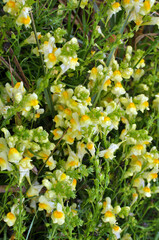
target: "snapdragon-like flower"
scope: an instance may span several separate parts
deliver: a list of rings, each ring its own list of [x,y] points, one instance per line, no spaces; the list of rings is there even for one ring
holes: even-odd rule
[[[131,148],[131,150],[130,154],[133,155],[137,155],[135,156],[140,155],[141,155],[145,153],[146,151],[146,146],[142,144],[138,144],[134,146]]]
[[[67,169],[71,168],[69,169],[74,169],[80,166],[81,165],[81,161],[80,163],[78,156],[69,148],[69,154],[66,164],[65,165],[66,170]]]
[[[23,85],[23,82],[17,82],[14,87],[11,87],[11,86],[8,82],[5,87],[8,94],[11,99],[17,101],[15,102],[20,103],[23,97],[26,92],[26,91]]]
[[[31,8],[29,7],[24,7],[20,13],[20,14],[17,19],[16,22],[16,24],[21,26],[22,25],[24,24],[26,28],[30,27],[31,21],[31,17],[30,19],[29,13],[31,10]]]
[[[39,196],[39,192],[40,192],[43,186],[44,185],[41,185],[37,182],[34,183],[34,184],[30,186],[31,187],[27,190],[26,194],[28,198],[32,198],[36,196]]]
[[[8,161],[14,163],[18,164],[21,159],[22,159],[22,156],[20,152],[15,148],[10,148],[8,154]]]
[[[112,232],[116,237],[116,239],[119,239],[120,238],[120,234],[122,231],[122,230],[119,226],[115,225],[112,227]]]
[[[45,164],[46,162],[46,167],[49,167],[49,170],[53,170],[56,166],[56,162],[51,155],[50,157],[48,156],[52,153],[51,152],[50,150],[44,150],[46,151],[42,151],[38,152],[38,154],[37,158],[41,158],[42,159]]]
[[[119,82],[117,82],[114,87],[113,89],[112,87],[112,93],[118,97],[121,95],[125,94],[126,92],[121,83]]]
[[[145,71],[142,69],[136,69],[133,74],[134,75],[132,75],[135,81],[139,81],[142,76],[144,75]]]
[[[123,78],[122,79],[122,75],[120,71],[119,70],[115,70],[112,75],[111,78],[112,81],[121,82]]]
[[[90,70],[88,71],[90,74],[89,79],[95,81],[96,81],[97,78],[101,78],[103,75],[103,66],[101,65],[100,64],[97,68],[95,67],[92,68],[90,72]]]
[[[58,56],[60,55],[61,51],[60,49],[54,48],[52,49],[50,49],[48,55],[44,55],[44,62],[46,62],[47,69],[48,68],[52,68],[58,61]]]
[[[149,186],[145,186],[145,187],[138,189],[138,190],[142,197],[151,197],[151,190]]]
[[[57,203],[57,206],[55,212],[54,210],[51,216],[51,217],[53,221],[53,223],[58,223],[56,224],[62,225],[65,221],[65,215],[62,209],[62,205],[59,203]]]
[[[1,151],[3,152],[0,152],[0,165],[1,171],[6,170],[10,171],[12,168],[11,164],[8,162],[7,153],[5,151]]]
[[[57,180],[61,182],[64,181],[68,182],[67,181],[71,178],[69,176],[64,173],[64,172],[60,170],[56,170],[56,172],[55,172]]]
[[[3,8],[4,11],[7,12],[12,15],[16,15],[18,11],[19,7],[19,5],[17,1],[15,0],[3,0],[4,3],[6,3],[4,7]]]
[[[108,149],[104,150],[99,152],[99,156],[101,157],[105,157],[107,159],[111,159],[111,161],[114,157],[114,154],[115,152],[119,147],[121,143],[117,144],[112,143],[109,147]]]
[[[9,226],[13,226],[14,225],[16,220],[16,215],[15,217],[14,213],[11,212],[7,213],[7,214],[4,218],[4,220],[7,224]]]
[[[137,115],[137,112],[136,107],[134,103],[135,102],[131,102],[127,105],[126,112],[128,115]]]
[[[86,147],[93,157],[95,154],[95,146],[93,142],[92,141],[88,141],[86,145]]]
[[[66,62],[66,58],[65,61],[63,57],[63,59],[64,63],[59,67],[61,67],[62,73],[64,73],[69,69],[75,70],[75,67],[78,66],[79,66],[78,59],[77,57],[69,57]]]
[[[107,21],[111,18],[113,14],[115,14],[121,10],[120,3],[118,2],[114,2],[111,4],[111,8],[108,10],[107,14],[108,16],[108,20]]]
[[[34,167],[31,163],[32,160],[30,158],[26,157],[22,159],[19,163],[19,168],[20,176],[19,183],[21,183],[23,179],[23,178],[25,175],[28,181],[30,185],[31,184],[29,172],[29,170],[33,169],[33,167]]]
[[[48,201],[46,197],[42,195],[41,197],[40,195],[39,202],[39,209],[37,210],[41,211],[45,210],[48,212],[46,213],[51,213],[52,211],[55,207],[55,203],[51,201]]]
[[[11,207],[11,211],[8,213],[7,214],[4,218],[4,220],[7,224],[9,226],[13,226],[15,224],[17,217],[15,216],[19,214],[19,209],[17,209],[17,204],[15,204]]]
[[[105,212],[103,217],[102,218],[103,222],[106,222],[104,223],[108,222],[112,225],[116,223],[116,218],[113,212],[109,210]]]
[[[36,40],[34,32],[32,31],[30,36],[26,39],[25,40],[23,44],[36,44]],[[42,37],[41,32],[37,32],[36,35],[37,33],[37,38],[40,40]]]

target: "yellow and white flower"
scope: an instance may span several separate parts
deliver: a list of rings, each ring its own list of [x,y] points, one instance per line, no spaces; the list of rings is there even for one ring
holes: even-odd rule
[[[52,35],[51,37],[51,34],[47,34],[48,40],[49,41],[44,41],[44,42],[41,46],[39,51],[43,53],[45,57],[49,55],[48,54],[53,52],[54,50],[54,53],[57,49],[55,43],[55,39]]]
[[[152,172],[144,172],[142,175],[143,178],[147,180],[148,184],[152,179],[154,182],[157,180],[158,176],[158,171],[154,170],[150,171]]]
[[[111,201],[110,197],[106,197],[105,201],[103,203],[103,209],[101,213],[103,214],[107,211],[109,210],[112,211],[113,209],[112,204],[111,206]]]
[[[31,10],[31,8],[29,7],[24,7],[21,12],[16,21],[16,24],[20,26],[24,24],[26,28],[27,27],[30,27],[31,21],[31,17],[30,19],[29,13]]]
[[[12,15],[16,15],[18,11],[19,7],[19,4],[14,0],[3,0],[4,3],[6,3],[4,7],[3,8],[4,11],[7,12]]]
[[[99,122],[101,126],[105,128],[106,127],[112,126],[111,125],[111,120],[107,115],[102,113],[102,116],[99,117]]]
[[[106,222],[104,223],[108,222],[112,225],[116,223],[116,218],[114,214],[111,210],[109,210],[105,212],[103,217],[102,218],[103,222]]]
[[[32,160],[30,158],[26,157],[24,158],[21,160],[20,160],[19,164],[19,168],[20,176],[19,183],[21,183],[24,176],[26,176],[26,177],[28,181],[30,185],[31,183],[30,179],[29,170],[30,170],[34,167],[31,163]]]
[[[87,71],[90,73],[89,79],[95,81],[97,81],[95,80],[99,77],[102,77],[103,75],[103,66],[101,65],[100,64],[97,68],[95,67],[92,68],[91,71]]]
[[[131,77],[133,73],[133,69],[131,68],[127,68],[125,69],[121,69],[121,73],[123,78],[127,79],[131,79],[129,78]]]
[[[131,148],[130,156],[131,155],[137,155],[135,156],[140,155],[141,155],[145,153],[146,152],[146,148],[144,144],[138,144],[134,146]]]
[[[111,160],[114,158],[114,154],[115,152],[119,147],[121,143],[120,144],[116,144],[112,143],[109,147],[108,149],[104,150],[99,152],[99,156],[101,157],[105,157],[107,159],[111,159]]]
[[[51,217],[53,221],[53,223],[58,223],[56,224],[62,225],[65,221],[65,215],[62,209],[62,205],[59,203],[57,203],[57,206],[55,212],[54,210],[51,216]]]
[[[9,162],[16,163],[16,164],[19,163],[19,162],[22,158],[22,156],[18,151],[16,148],[10,148],[8,154],[8,160]]]
[[[111,18],[113,14],[115,14],[121,10],[120,3],[118,2],[114,2],[111,4],[111,8],[109,9],[107,13],[108,15],[108,20],[107,21]]]
[[[139,79],[144,75],[145,71],[144,70],[139,68],[140,69],[136,69],[133,74],[134,75],[132,75],[135,81],[141,80]]]
[[[150,110],[149,109],[148,96],[147,98],[144,94],[140,94],[140,95],[134,97],[134,102],[136,102],[136,106],[137,110],[141,110],[139,111],[144,112],[145,108],[146,110]]]
[[[132,102],[131,102],[127,105],[126,109],[126,113],[129,115],[137,115],[137,112],[135,104]]]
[[[64,57],[63,60],[64,62],[65,63],[61,64],[60,68],[61,66],[62,73],[64,73],[69,69],[75,70],[75,67],[78,66],[79,66],[78,59],[76,55],[75,57],[71,57],[67,58],[67,61]]]
[[[138,189],[145,186],[145,182],[143,178],[139,177],[137,178],[135,178],[133,182],[133,186],[138,188]]]
[[[56,179],[59,181],[67,181],[71,178],[70,177],[60,170],[56,170],[55,175],[56,173]]]
[[[60,48],[56,49],[58,48],[52,48],[54,49],[50,49],[48,55],[44,55],[44,62],[46,62],[47,69],[48,68],[52,68],[58,61],[58,57],[61,53],[61,49]]]
[[[82,0],[80,4],[80,6],[83,10],[84,9],[88,2],[88,0]]]
[[[48,212],[46,213],[51,213],[52,211],[55,207],[55,203],[51,201],[48,201],[46,197],[42,195],[41,197],[40,195],[39,202],[39,209],[37,210],[41,211],[45,210]]]
[[[80,119],[80,123],[82,127],[89,127],[87,126],[91,124],[91,120],[89,116],[87,114],[83,114],[85,115],[82,115]]]
[[[28,198],[32,198],[36,196],[39,196],[39,192],[40,192],[43,186],[44,185],[41,185],[37,182],[34,183],[34,184],[30,186],[31,187],[27,190],[26,194]]]
[[[36,44],[36,40],[34,32],[32,31],[30,36],[26,39],[25,38],[24,44]],[[37,38],[40,40],[42,36],[41,33],[42,32],[37,32],[36,35],[37,33]]]
[[[155,2],[155,0],[145,0],[143,3],[142,8],[141,6],[140,13],[141,15],[145,15],[149,13],[151,9]]]
[[[107,77],[103,85],[103,90],[106,91],[107,91],[108,87],[111,86],[111,81],[108,77],[108,80]]]
[[[9,164],[7,157],[7,153],[5,151],[1,151],[3,152],[0,152],[0,165],[1,171],[6,170],[10,171],[12,168],[10,167],[12,167],[10,163]]]
[[[87,150],[88,149],[92,156],[96,155],[95,154],[95,146],[93,142],[92,141],[88,141],[86,145]]]
[[[16,219],[16,215],[20,214],[19,213],[19,209],[17,208],[17,204],[15,204],[11,207],[11,211],[8,213],[7,214],[4,218],[5,223],[6,222],[8,226],[13,226],[15,223]]]
[[[46,161],[46,167],[49,167],[49,170],[53,170],[56,166],[56,162],[51,155],[50,157],[48,156],[52,153],[51,152],[50,150],[44,150],[46,151],[42,151],[38,152],[38,158],[41,158],[45,164]]]
[[[125,94],[126,92],[121,83],[120,82],[116,82],[115,86],[113,87],[111,91],[112,91],[112,93],[118,97],[121,95]]]
[[[72,190],[75,191],[77,183],[77,180],[74,178],[72,181]]]
[[[119,226],[115,225],[112,227],[112,232],[116,237],[118,240],[120,238],[120,234],[122,231],[122,230]]]
[[[121,82],[123,78],[122,79],[122,75],[120,71],[119,70],[115,70],[112,75],[111,78],[111,80],[118,82]]]
[[[146,186],[138,190],[140,194],[144,197],[151,197],[151,190],[149,186]]]
[[[86,151],[86,147],[84,143],[79,141],[78,140],[77,147],[77,154],[75,155],[77,155],[79,159],[83,159],[83,157],[87,152]]]
[[[4,220],[7,224],[9,226],[13,226],[15,224],[16,218],[15,214],[11,212],[7,213],[7,214],[4,218]]]
[[[57,128],[51,131],[52,132],[54,136],[54,140],[56,140],[60,138],[63,134],[63,131],[59,128]]]
[[[69,148],[69,155],[66,163],[65,166],[66,169],[70,169],[68,168],[74,169],[80,166],[81,164],[77,155]]]

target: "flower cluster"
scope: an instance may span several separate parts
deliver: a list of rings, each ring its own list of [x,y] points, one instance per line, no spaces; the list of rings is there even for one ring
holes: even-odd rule
[[[126,17],[128,17],[129,15],[128,22],[134,21],[138,29],[138,27],[143,24],[151,25],[149,24],[153,25],[157,24],[158,26],[158,17],[150,17],[150,21],[148,21],[144,23],[144,16],[148,15],[151,11],[155,3],[155,0],[138,0],[140,1],[132,0],[123,0],[120,2],[112,2],[110,7],[107,12],[107,21],[111,18],[113,14],[115,14],[122,10],[122,8],[124,9],[126,13]]]
[[[6,83],[5,87],[1,87],[2,91],[0,98],[1,115],[6,119],[11,117],[17,113],[19,113],[23,116],[32,119],[36,119],[40,117],[40,113],[41,115],[44,111],[44,109],[40,108],[40,107],[37,94],[35,93],[27,93],[26,90],[23,85],[23,82],[17,82],[13,87],[8,83]]]
[[[151,186],[156,180],[158,176],[159,156],[159,154],[156,148],[157,147],[152,147],[150,151],[146,151],[146,146],[150,144],[152,140],[152,137],[148,136],[148,134],[146,130],[136,130],[134,125],[133,129],[126,130],[121,134],[120,138],[123,138],[121,139],[126,141],[124,143],[128,148],[128,154],[126,158],[130,159],[129,167],[124,176],[126,178],[133,176],[132,181],[132,185],[134,189],[133,192],[133,202],[134,204],[134,199],[137,200],[138,196],[138,194],[142,197],[151,197],[151,193],[155,193],[155,188],[151,190]]]
[[[79,65],[76,51],[78,50],[79,46],[76,38],[73,38],[62,46],[62,48],[57,48],[56,44],[61,43],[66,40],[62,37],[67,32],[63,29],[59,28],[54,32],[54,36],[50,33],[48,33],[44,36],[43,37],[39,31],[37,34],[37,36],[41,43],[40,45],[40,49],[37,48],[37,47],[33,49],[33,53],[35,53],[38,57],[41,52],[44,56],[44,61],[46,64],[47,69],[51,69],[58,73],[59,68],[54,68],[54,66],[60,63],[62,63],[60,66],[61,71],[59,72],[62,74],[66,72],[69,69],[75,70],[75,67]],[[24,44],[35,44],[36,42],[34,33],[32,32],[29,38],[27,38],[24,42]]]
[[[30,19],[29,12],[31,11],[31,7],[26,4],[26,0],[4,0],[2,1],[6,4],[5,5],[3,8],[4,11],[16,17],[16,24],[20,26],[23,25],[25,25],[26,28],[30,27],[31,21],[31,17]]]
[[[111,200],[110,197],[106,197],[105,201],[103,203],[103,208],[101,213],[104,214],[102,218],[103,222],[105,223],[109,223],[111,227],[112,234],[114,235],[115,239],[119,239],[120,238],[120,234],[122,231],[122,230],[117,224],[117,217],[123,218],[127,217],[130,211],[130,207],[122,207],[122,208],[118,205],[113,208],[111,204]]]
[[[37,26],[38,33],[33,23],[33,31],[26,29],[22,42],[20,36],[20,28],[16,26],[17,33],[20,41],[20,46],[27,48],[32,45],[30,62],[35,59],[43,64],[38,70],[37,75],[34,67],[30,69],[30,75],[35,74],[34,79],[37,79],[32,86],[25,89],[22,82],[17,82],[11,72],[10,83],[0,84],[0,121],[2,119],[0,145],[0,168],[8,185],[9,193],[13,191],[12,195],[5,196],[5,206],[1,217],[9,227],[12,227],[17,238],[17,225],[19,236],[27,233],[18,226],[20,221],[25,221],[27,215],[45,216],[45,227],[48,239],[53,239],[56,233],[57,239],[68,238],[84,238],[113,239],[132,240],[131,234],[136,223],[136,208],[146,202],[159,191],[157,184],[159,168],[159,153],[152,123],[158,129],[159,94],[152,93],[148,83],[144,84],[144,78],[149,70],[146,64],[146,55],[152,48],[145,51],[128,46],[125,38],[129,33],[137,30],[142,25],[154,22],[156,17],[148,16],[156,5],[154,0],[134,0],[108,1],[107,5],[103,2],[104,17],[98,22],[98,4],[87,1],[69,0],[66,5],[55,3],[54,7],[58,6],[53,14],[64,20],[64,10],[68,13],[68,32],[59,26],[64,26],[66,21],[60,25],[59,22],[57,29],[47,32]],[[15,18],[17,25],[29,28],[31,23],[31,9],[32,0],[2,0],[5,4],[3,10]],[[120,11],[125,11],[126,15],[122,28],[133,20],[137,25],[130,31],[131,25],[121,34],[114,27],[110,38],[105,36],[107,26],[112,25],[116,17],[111,18]],[[79,11],[83,13],[82,21],[86,23],[89,18],[89,11],[96,11],[97,18],[90,32],[84,29],[83,38],[81,34],[72,35],[77,19],[81,25],[80,18],[76,18]],[[11,66],[3,56],[0,60],[7,67]],[[76,235],[76,229],[83,224],[83,226]],[[155,63],[155,74],[157,79],[157,63]],[[27,239],[34,222],[34,218],[27,236]],[[100,23],[107,17],[105,25]],[[126,49],[121,52],[120,44]],[[74,14],[73,23],[70,27],[71,19]],[[17,195],[12,202],[15,191]],[[44,6],[48,11],[46,2]],[[74,8],[82,8],[78,11]],[[56,22],[52,29],[56,28]],[[88,33],[87,40],[84,38]],[[75,79],[75,82],[68,82]],[[148,119],[147,124],[144,119]]]

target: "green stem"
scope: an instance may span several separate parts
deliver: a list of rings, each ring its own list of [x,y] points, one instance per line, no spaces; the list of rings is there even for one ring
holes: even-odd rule
[[[18,235],[18,240],[21,240],[22,238],[22,234],[21,236],[22,230],[21,231],[22,225],[22,203],[23,195],[22,190],[22,186],[20,183],[20,196],[19,211],[19,220]]]
[[[30,14],[32,22],[32,25],[35,37],[38,48],[39,51],[40,49],[40,44],[38,38],[35,24],[32,12]],[[45,66],[44,61],[42,55],[42,54],[43,53],[39,52],[42,64],[44,73],[45,76]]]

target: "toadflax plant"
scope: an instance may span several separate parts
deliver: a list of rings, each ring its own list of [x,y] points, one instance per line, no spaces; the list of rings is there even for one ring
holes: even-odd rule
[[[113,240],[120,239],[125,240],[152,239],[157,240],[159,236],[157,228],[158,224],[157,214],[159,203],[157,196],[159,192],[158,179],[159,153],[158,149],[159,123],[158,54],[158,1],[141,0],[105,1],[60,1],[4,0],[0,2],[2,9],[2,15],[0,21],[2,27],[0,31],[1,39],[0,71],[1,76],[0,91],[0,172],[1,176],[0,185],[0,221],[2,239],[60,239]]]

